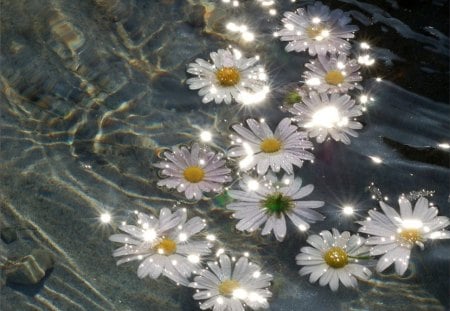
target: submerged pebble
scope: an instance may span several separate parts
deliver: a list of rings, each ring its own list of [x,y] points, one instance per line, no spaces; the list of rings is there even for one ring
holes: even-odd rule
[[[11,263],[6,267],[5,271],[6,279],[8,282],[26,285],[35,284],[41,281],[44,277],[49,269],[53,268],[54,264],[54,259],[53,255],[49,251],[42,249],[34,249],[31,254],[23,257]]]
[[[199,27],[203,28],[206,24],[205,19],[206,8],[202,5],[193,5],[189,10],[187,14],[188,14],[186,22],[190,25],[194,27]]]
[[[18,237],[16,229],[12,227],[5,227],[1,229],[0,234],[1,239],[6,243],[9,244],[17,240]]]

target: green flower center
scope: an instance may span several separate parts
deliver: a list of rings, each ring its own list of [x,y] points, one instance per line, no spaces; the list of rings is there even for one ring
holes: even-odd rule
[[[268,196],[266,198],[262,203],[265,208],[269,214],[275,214],[278,216],[290,210],[293,206],[293,204],[291,198],[280,193],[276,193]]]
[[[302,98],[296,90],[290,92],[285,96],[284,103],[289,106],[293,106],[296,102],[297,103],[301,102]]]

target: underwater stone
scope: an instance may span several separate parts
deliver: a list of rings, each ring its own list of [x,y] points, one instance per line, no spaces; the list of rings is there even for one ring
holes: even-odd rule
[[[94,2],[102,11],[106,13],[106,15],[114,21],[118,21],[123,20],[129,17],[132,13],[131,6],[129,7],[126,3],[122,3],[122,1],[118,0],[94,0]]]
[[[206,10],[204,6],[202,5],[195,5],[191,7],[187,13],[188,15],[186,22],[190,25],[194,27],[199,27],[203,28],[206,24],[205,17]]]
[[[1,229],[0,236],[3,241],[8,244],[13,242],[17,240],[17,238],[18,238],[16,229],[12,227],[5,227]]]
[[[40,282],[45,275],[47,270],[53,268],[54,264],[54,259],[53,255],[49,252],[43,249],[34,249],[30,255],[25,256],[14,262],[7,268],[5,272],[7,281],[13,283],[28,285],[33,284]]]

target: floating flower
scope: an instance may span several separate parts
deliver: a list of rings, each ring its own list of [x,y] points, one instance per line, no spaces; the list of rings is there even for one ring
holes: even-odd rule
[[[318,94],[315,92],[311,92],[309,97],[307,96],[302,99],[303,103],[296,103],[289,111],[294,115],[298,125],[306,129],[310,137],[316,137],[317,143],[322,143],[329,134],[335,141],[340,141],[346,144],[350,144],[350,140],[349,135],[357,138],[358,134],[355,130],[362,128],[362,124],[352,119],[363,114],[361,109],[349,95],[345,95],[333,94],[329,95],[325,93]]]
[[[356,88],[361,89],[361,86],[357,82],[363,80],[358,71],[360,67],[356,60],[353,59],[347,60],[347,56],[343,54],[336,55],[332,55],[328,57],[324,55],[319,55],[317,59],[304,65],[311,71],[305,71],[303,75],[306,84],[320,93],[322,92],[337,93],[344,93],[351,89]]]
[[[320,2],[316,2],[312,5],[308,5],[306,10],[302,8],[298,9],[295,13],[291,12],[285,12],[282,21],[285,28],[278,33],[282,41],[291,41],[285,48],[287,52],[293,51],[300,52],[304,51],[308,49],[310,55],[324,55],[328,52],[333,53],[348,53],[352,46],[346,40],[354,37],[354,32],[358,30],[358,27],[354,25],[348,25],[351,20],[349,14],[338,9],[330,12],[329,7],[324,5]]]
[[[194,281],[189,286],[198,289],[193,297],[197,300],[207,300],[204,302],[200,303],[200,309],[205,310],[209,309],[218,310],[239,311],[244,310],[243,303],[254,310],[262,308],[269,308],[267,298],[271,297],[271,292],[267,289],[273,277],[269,274],[263,273],[258,265],[252,263],[245,257],[241,257],[236,263],[233,269],[230,259],[227,255],[222,254],[219,258],[218,262],[209,262],[207,263],[211,271],[207,270],[203,270],[200,275],[195,277]]]
[[[301,252],[296,257],[297,264],[303,266],[300,270],[300,275],[310,275],[309,280],[312,284],[318,280],[320,285],[324,286],[328,284],[332,291],[337,291],[340,282],[346,287],[357,287],[357,282],[356,278],[367,280],[371,274],[370,270],[364,266],[358,263],[360,259],[368,259],[368,247],[364,246],[365,239],[357,235],[351,235],[346,231],[342,233],[333,228],[332,232],[324,230],[318,235],[312,235],[308,237],[307,241],[312,247],[307,246],[301,248]]]
[[[241,190],[229,190],[228,193],[236,201],[227,205],[227,208],[234,211],[233,217],[240,220],[235,227],[239,230],[252,232],[257,229],[263,224],[265,224],[261,234],[265,235],[269,234],[273,231],[277,240],[282,241],[286,234],[286,216],[302,231],[308,230],[310,226],[309,224],[324,219],[324,216],[314,210],[324,205],[323,201],[307,201],[299,200],[309,195],[314,190],[314,186],[310,184],[302,187],[302,182],[301,178],[290,178],[286,176],[280,181],[274,180],[269,175],[268,182],[260,183],[256,186],[251,184],[252,179],[246,176],[240,184]]]
[[[203,97],[202,102],[207,103],[214,100],[216,104],[223,102],[229,104],[234,100],[241,103],[252,103],[262,101],[268,92],[267,75],[262,65],[256,65],[260,57],[244,58],[237,49],[232,52],[229,50],[220,49],[216,52],[209,53],[213,63],[212,64],[202,59],[196,59],[194,63],[189,64],[187,72],[199,77],[191,78],[186,81],[190,89],[196,90],[199,89],[199,95]]]
[[[377,271],[382,272],[391,265],[395,263],[396,274],[403,275],[408,268],[411,250],[415,244],[424,250],[424,242],[429,239],[450,239],[450,231],[444,230],[450,223],[449,218],[444,216],[437,216],[438,212],[437,208],[433,206],[429,207],[427,198],[422,197],[418,199],[413,210],[410,202],[403,196],[399,198],[400,215],[393,208],[381,201],[379,203],[384,214],[374,210],[369,211],[370,218],[364,221],[359,222],[362,226],[358,231],[372,235],[368,238],[366,244],[373,245],[370,250],[371,255],[384,255],[379,259],[376,267]]]
[[[289,174],[293,174],[293,165],[301,167],[304,160],[314,160],[314,155],[304,149],[312,148],[312,143],[307,140],[307,133],[297,131],[298,127],[292,124],[290,118],[285,118],[278,124],[274,133],[265,122],[259,122],[253,119],[248,119],[246,122],[250,130],[239,124],[233,125],[232,129],[241,136],[232,142],[237,146],[230,148],[228,155],[231,157],[241,157],[240,165],[241,169],[246,170],[250,169],[256,166],[258,174],[262,175],[266,173],[269,167],[275,172],[279,172],[281,168]]]
[[[137,226],[133,225],[122,225],[118,228],[127,234],[115,234],[109,237],[111,241],[126,244],[113,252],[113,257],[124,257],[117,261],[117,265],[136,260],[141,261],[137,271],[138,278],[143,278],[147,276],[153,279],[158,278],[161,274],[176,282],[184,285],[188,284],[187,278],[189,278],[193,272],[199,269],[199,263],[202,256],[210,253],[211,243],[204,241],[191,241],[191,237],[203,230],[206,225],[204,221],[198,217],[194,217],[187,221],[186,209],[181,209],[173,213],[167,208],[161,209],[159,219],[142,213],[137,214]]]
[[[190,149],[184,146],[180,148],[174,147],[172,152],[168,151],[164,152],[165,160],[154,165],[156,167],[162,169],[161,174],[168,177],[158,181],[158,186],[165,186],[169,188],[176,188],[178,192],[184,192],[187,199],[201,199],[204,192],[220,192],[224,183],[231,181],[231,170],[225,166],[225,160],[223,160],[223,154],[212,151],[207,146],[200,147],[198,143],[194,143]]]

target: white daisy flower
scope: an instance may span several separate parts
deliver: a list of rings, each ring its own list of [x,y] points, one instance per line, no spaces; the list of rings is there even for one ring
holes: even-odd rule
[[[158,181],[158,186],[165,186],[169,188],[176,188],[178,192],[184,192],[187,199],[201,200],[204,192],[221,192],[224,183],[231,181],[231,170],[225,166],[225,160],[223,160],[223,154],[212,151],[206,146],[200,147],[198,143],[194,143],[190,149],[184,146],[180,148],[174,146],[172,152],[168,151],[164,152],[165,160],[153,165],[163,170],[161,171],[162,177],[168,177]]]
[[[293,51],[300,52],[304,51],[308,49],[310,55],[324,55],[328,52],[333,53],[343,53],[348,54],[351,48],[351,44],[347,40],[354,37],[354,32],[358,30],[357,26],[349,24],[351,20],[349,14],[337,9],[330,12],[329,7],[324,5],[320,2],[316,2],[312,5],[308,5],[306,10],[302,8],[298,9],[295,13],[291,12],[285,12],[282,21],[284,25],[284,29],[277,33],[282,41],[291,41],[285,48],[287,52]]]
[[[438,212],[437,208],[433,206],[429,207],[428,200],[423,197],[418,199],[413,210],[410,202],[404,197],[399,197],[400,214],[395,211],[392,207],[380,201],[380,206],[384,214],[374,210],[370,210],[367,220],[359,222],[362,226],[358,231],[372,235],[367,240],[366,245],[373,245],[370,250],[371,255],[384,255],[379,259],[376,267],[377,271],[382,272],[391,265],[395,263],[396,274],[403,275],[408,268],[411,250],[416,244],[423,250],[425,241],[429,239],[450,239],[450,231],[444,230],[450,223],[449,218],[444,216],[437,216]]]
[[[264,99],[269,90],[267,82],[267,75],[263,66],[256,64],[260,57],[245,58],[238,50],[228,50],[220,49],[216,52],[210,53],[212,64],[202,59],[196,59],[194,63],[189,64],[187,72],[198,77],[190,78],[186,81],[190,89],[195,90],[199,89],[199,95],[203,97],[202,102],[207,103],[213,101],[217,104],[224,102],[229,105],[233,99],[240,103],[254,103],[251,101],[260,101]]]
[[[357,138],[358,134],[355,130],[362,128],[362,124],[353,120],[356,117],[362,115],[362,111],[359,105],[355,105],[355,101],[348,95],[340,95],[335,93],[330,95],[324,93],[318,94],[315,92],[311,92],[309,97],[307,96],[302,98],[303,103],[296,103],[289,111],[294,115],[298,125],[306,129],[310,137],[316,137],[317,143],[323,143],[329,134],[334,140],[342,142],[346,144],[350,144],[350,140],[349,135]]]
[[[285,175],[281,181],[265,178],[265,182],[254,183],[254,180],[247,176],[239,183],[242,190],[229,190],[228,193],[230,197],[236,200],[236,201],[227,205],[227,208],[234,211],[233,217],[240,220],[235,227],[239,230],[252,232],[257,229],[262,225],[265,224],[261,234],[265,235],[269,234],[273,231],[277,240],[282,242],[286,234],[286,216],[302,231],[308,230],[310,226],[309,224],[324,219],[323,215],[314,210],[324,205],[324,201],[309,201],[299,200],[311,194],[315,187],[310,184],[302,187],[302,182],[301,178],[294,178]]]
[[[371,275],[370,270],[364,266],[357,263],[362,259],[368,259],[369,248],[364,245],[365,239],[357,235],[351,235],[346,231],[342,233],[333,228],[331,232],[326,230],[321,232],[320,235],[312,235],[308,237],[307,241],[312,247],[307,246],[301,248],[301,252],[296,257],[297,264],[303,266],[299,271],[300,275],[310,275],[309,280],[312,284],[318,280],[320,285],[324,286],[328,284],[332,291],[337,291],[340,282],[346,287],[357,287],[357,282],[356,278],[368,280]]]
[[[336,55],[331,55],[330,57],[323,55],[319,55],[317,59],[304,65],[311,71],[305,71],[303,75],[306,84],[313,89],[320,93],[324,92],[333,93],[344,93],[351,89],[355,88],[362,89],[360,85],[356,82],[362,81],[362,78],[359,72],[360,66],[355,59],[348,60],[346,55],[342,54]]]
[[[211,244],[206,241],[192,241],[191,238],[205,228],[205,221],[196,216],[187,221],[186,209],[180,209],[173,213],[167,208],[161,209],[159,219],[142,213],[137,213],[137,226],[133,225],[122,225],[118,228],[127,234],[115,234],[109,237],[111,241],[126,244],[113,252],[113,257],[124,257],[117,261],[117,265],[136,260],[141,261],[137,271],[138,278],[143,278],[147,276],[153,279],[157,279],[161,274],[176,282],[184,285],[188,284],[187,278],[189,278],[193,272],[200,269],[199,263],[202,256],[210,253]]]
[[[209,270],[202,270],[201,274],[195,277],[194,281],[189,286],[198,289],[193,297],[197,300],[206,300],[200,304],[200,309],[205,310],[209,309],[225,311],[244,311],[244,304],[254,310],[270,307],[266,299],[272,295],[268,288],[273,278],[271,275],[261,272],[261,268],[257,265],[248,261],[247,257],[241,257],[236,263],[233,268],[230,259],[227,255],[221,254],[217,262],[208,262]]]
[[[307,140],[307,133],[297,131],[298,127],[292,124],[290,118],[283,118],[273,132],[265,122],[259,122],[253,119],[245,120],[250,130],[239,124],[233,125],[232,128],[240,136],[231,142],[236,146],[232,147],[227,154],[231,157],[241,157],[239,165],[242,170],[247,170],[256,167],[259,175],[264,175],[270,167],[275,172],[279,172],[281,168],[289,174],[293,174],[293,165],[300,167],[303,165],[303,160],[314,160],[314,155],[304,149],[312,148],[312,143]]]

